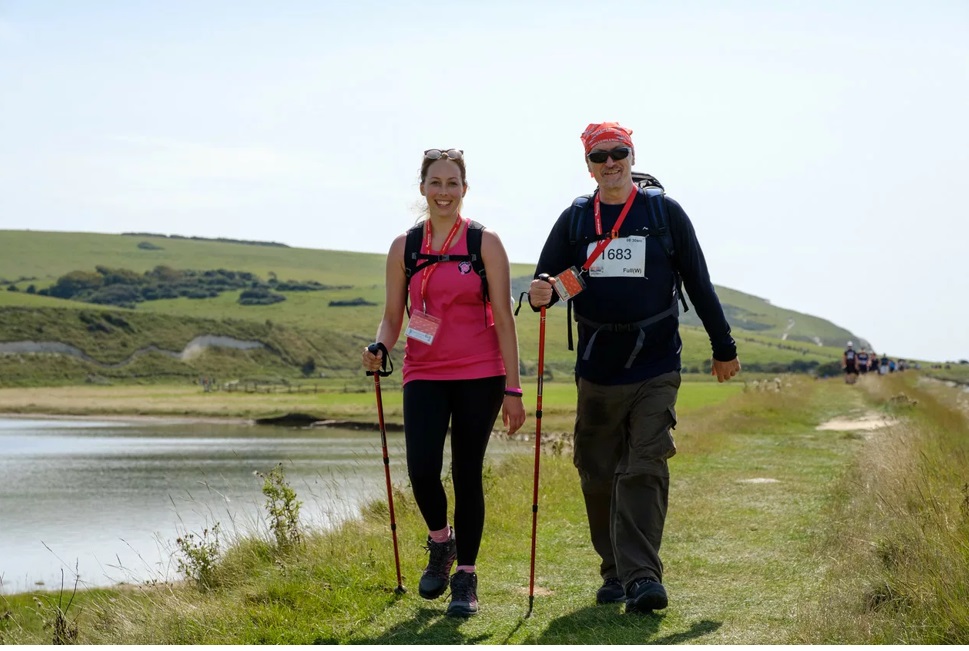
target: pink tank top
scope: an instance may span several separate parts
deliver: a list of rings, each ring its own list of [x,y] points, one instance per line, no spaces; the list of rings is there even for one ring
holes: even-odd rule
[[[410,337],[406,338],[402,375],[404,384],[412,380],[446,380],[473,379],[505,375],[505,369],[499,347],[490,304],[485,305],[482,298],[481,279],[474,271],[470,262],[447,261],[426,267],[412,276],[408,287],[411,312],[421,311],[425,302],[427,314],[441,320],[431,345]],[[455,255],[467,255],[467,227],[453,244],[448,253]],[[424,274],[433,267],[437,267],[429,279],[423,302],[421,298],[421,285]]]

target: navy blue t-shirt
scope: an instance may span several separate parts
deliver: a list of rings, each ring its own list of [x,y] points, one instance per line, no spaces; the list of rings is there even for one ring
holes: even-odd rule
[[[578,334],[576,371],[578,376],[600,384],[624,384],[642,381],[680,368],[681,341],[678,330],[678,319],[675,314],[645,327],[642,347],[629,368],[624,367],[635,348],[640,334],[638,328],[625,332],[599,330],[587,361],[582,358],[596,328],[577,323]],[[645,267],[642,274],[635,277],[592,277],[585,273],[586,289],[572,299],[574,313],[596,323],[626,324],[644,320],[668,310],[675,301],[673,267],[659,237],[653,234],[645,237]],[[736,358],[736,345],[710,278],[704,257],[691,222],[678,203],[664,196],[675,253],[675,263],[689,297],[710,338],[714,359],[728,361]],[[569,230],[571,208],[564,210],[551,230],[536,266],[535,277],[543,273],[554,276],[573,266],[580,268],[588,258],[590,241],[597,237],[591,199],[581,221],[581,230],[576,242],[572,244]],[[641,191],[620,229],[619,237],[642,234],[650,225],[648,200]],[[601,204],[602,230],[608,232],[618,219],[623,205]],[[553,303],[559,299],[553,292]]]

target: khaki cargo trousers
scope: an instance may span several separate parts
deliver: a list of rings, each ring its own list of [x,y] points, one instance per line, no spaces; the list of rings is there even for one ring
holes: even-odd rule
[[[674,371],[642,382],[622,385],[600,385],[578,378],[578,398],[574,436],[574,463],[579,473],[594,548],[601,558],[600,573],[603,579],[618,577],[627,590],[634,579],[649,578],[662,581],[663,569],[659,554],[668,504],[669,480],[668,460],[676,451],[671,431],[676,425],[675,404],[681,381],[680,372]]]

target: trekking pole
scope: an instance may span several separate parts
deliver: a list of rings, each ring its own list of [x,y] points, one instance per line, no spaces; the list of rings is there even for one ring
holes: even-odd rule
[[[399,557],[397,534],[389,465],[389,459],[379,377],[385,377],[391,374],[393,370],[392,361],[390,370],[367,371],[366,375],[373,376],[374,382],[380,433],[390,516],[391,529],[393,541],[397,580],[398,584],[394,594],[403,595],[406,591],[402,584],[402,578]],[[382,350],[382,368],[385,369],[390,355],[383,343],[378,342],[368,346],[368,351],[375,355]]]
[[[529,597],[529,605],[526,617],[530,616],[533,608],[536,548],[537,533],[538,497],[540,458],[542,405],[544,371],[544,357],[546,314],[546,306],[542,306],[540,310],[540,321],[537,376],[538,374],[536,399],[537,403],[535,416],[536,428],[534,465],[533,497],[532,510],[533,515],[532,526]],[[550,277],[546,274],[540,274],[539,279],[547,281]]]

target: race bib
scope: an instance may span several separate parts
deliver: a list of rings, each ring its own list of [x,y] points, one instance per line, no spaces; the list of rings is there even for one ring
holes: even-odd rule
[[[597,259],[589,269],[589,276],[594,277],[643,277],[645,273],[645,236],[628,236],[628,237],[612,239]],[[591,255],[595,247],[595,243],[590,243],[587,255]]]
[[[441,322],[439,318],[415,310],[411,312],[410,319],[405,334],[407,338],[414,339],[428,345],[432,344]]]

